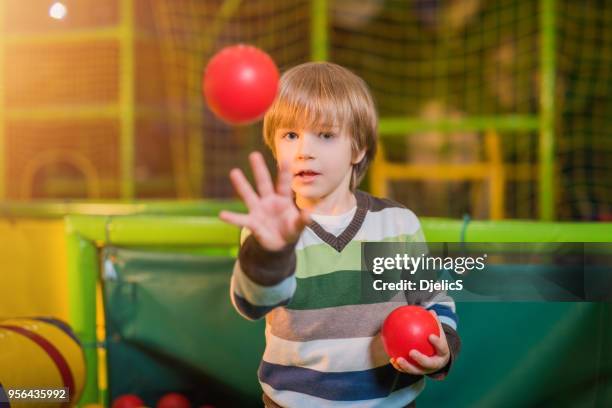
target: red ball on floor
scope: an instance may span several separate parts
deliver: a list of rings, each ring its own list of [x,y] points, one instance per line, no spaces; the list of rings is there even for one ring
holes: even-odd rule
[[[186,397],[179,393],[168,393],[163,396],[156,404],[156,408],[191,408],[191,403]]]
[[[136,395],[132,394],[126,394],[120,396],[114,400],[112,404],[112,408],[139,408],[144,406],[144,403],[142,399]]]

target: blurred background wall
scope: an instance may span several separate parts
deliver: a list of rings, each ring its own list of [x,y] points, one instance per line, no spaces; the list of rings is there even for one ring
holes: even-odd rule
[[[528,0],[313,0],[105,0],[5,0],[0,3],[0,200],[78,199],[225,198],[234,196],[226,174],[234,166],[244,167],[249,150],[265,150],[261,138],[261,124],[233,128],[217,120],[202,102],[201,77],[208,59],[223,46],[241,42],[261,47],[273,57],[281,70],[312,59],[326,59],[344,65],[364,78],[374,93],[381,118],[381,154],[362,188],[396,199],[423,216],[457,217],[467,213],[476,218],[528,218],[590,220],[612,220],[612,108],[609,97],[612,83],[612,7],[606,1]]]

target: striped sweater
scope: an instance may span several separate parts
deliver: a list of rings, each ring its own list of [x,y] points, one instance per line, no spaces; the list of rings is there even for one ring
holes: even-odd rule
[[[361,295],[361,241],[423,242],[424,238],[418,218],[409,210],[390,200],[380,199],[363,192],[356,191],[357,209],[347,228],[337,238],[314,221],[303,231],[297,243],[277,252],[266,251],[245,229],[241,237],[241,247],[231,280],[231,299],[236,310],[247,319],[266,318],[266,347],[258,373],[267,405],[287,407],[402,407],[411,403],[425,387],[424,377],[400,373],[392,367],[382,345],[380,331],[382,322],[391,311],[402,304],[417,304],[437,312],[449,343],[451,358],[446,367],[429,376],[443,379],[460,349],[454,301],[444,292],[428,294],[409,292],[380,303],[365,303]]]

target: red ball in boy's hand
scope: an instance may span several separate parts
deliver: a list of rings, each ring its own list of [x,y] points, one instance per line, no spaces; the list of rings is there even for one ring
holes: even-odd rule
[[[203,82],[203,91],[207,102],[211,110],[219,117],[225,121],[234,124],[246,124],[260,119],[275,99],[278,88],[279,72],[274,62],[270,56],[256,47],[241,44],[224,48],[212,57],[205,70]]]
[[[179,393],[168,393],[163,396],[156,404],[156,408],[190,408],[191,406],[190,402],[186,397]]]
[[[438,324],[434,316],[423,308],[418,306],[403,306],[397,308],[390,313],[385,320],[382,327],[382,339],[385,350],[390,357],[395,358],[402,357],[410,363],[419,367],[419,364],[408,355],[413,348],[428,356],[433,356],[435,353],[435,348],[429,341],[429,334],[440,335]]]
[[[126,394],[120,396],[114,400],[112,404],[112,408],[139,408],[144,406],[144,402],[137,396],[133,394]]]

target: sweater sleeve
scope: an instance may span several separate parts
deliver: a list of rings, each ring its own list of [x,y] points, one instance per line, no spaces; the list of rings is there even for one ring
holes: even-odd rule
[[[250,233],[246,228],[241,231],[241,245],[238,257],[234,266],[230,287],[230,294],[233,306],[244,318],[251,320],[256,320],[261,318],[276,307],[288,304],[294,294],[296,286],[296,279],[294,275],[296,262],[295,245],[289,245],[279,251],[269,251],[260,246],[256,239]]]
[[[457,317],[454,300],[444,292],[438,292],[434,298],[422,305],[428,310],[434,310],[438,316],[448,344],[450,352],[450,356],[449,361],[446,366],[439,370],[427,376],[439,380],[444,379],[448,373],[454,361],[457,357],[461,348],[461,341],[457,329]]]
[[[435,310],[447,340],[450,352],[450,356],[449,361],[446,366],[439,370],[427,376],[440,381],[446,377],[454,361],[457,357],[461,348],[461,341],[457,330],[458,324],[458,317],[456,311],[456,306],[452,297],[448,295],[446,291],[435,291],[431,292],[417,292],[412,295],[416,295],[412,300],[408,298],[409,303],[417,304],[429,310]],[[417,243],[423,243],[422,246],[415,246],[420,253],[428,253],[425,237],[419,222],[419,228],[412,237],[411,241]],[[419,254],[412,254],[417,256]]]

